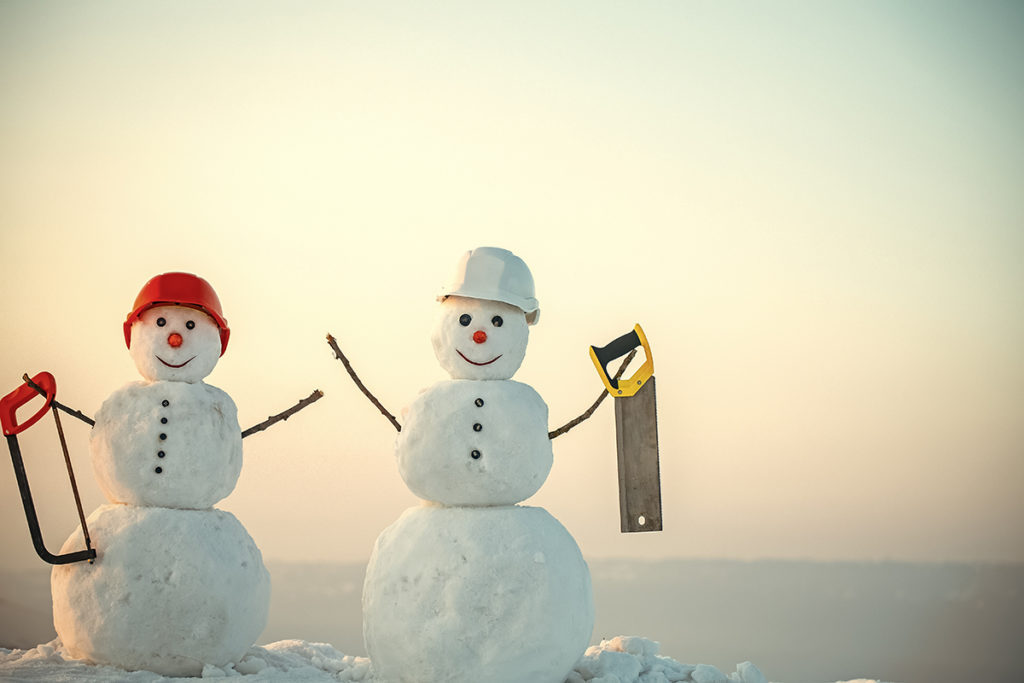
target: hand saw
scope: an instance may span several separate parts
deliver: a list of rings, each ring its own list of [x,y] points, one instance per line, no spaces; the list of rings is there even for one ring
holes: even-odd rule
[[[41,372],[29,380],[26,374],[24,384],[0,399],[0,424],[8,443],[25,513],[34,547],[41,559],[51,564],[64,564],[88,560],[91,564],[98,554],[92,547],[61,425],[55,400],[56,384],[54,377],[49,372]],[[53,412],[75,498],[85,542],[87,549],[60,554],[53,554],[45,547],[26,473],[17,435],[33,425],[49,410]],[[37,390],[44,394],[44,405],[26,421],[19,422],[16,414],[17,410],[39,395]]]
[[[602,348],[590,346],[590,356],[615,404],[621,532],[662,531],[662,517],[655,384],[652,352],[641,326],[637,323],[632,331],[614,340]],[[641,345],[646,355],[645,363],[630,378],[618,380],[609,375],[607,367],[609,362],[626,354]]]

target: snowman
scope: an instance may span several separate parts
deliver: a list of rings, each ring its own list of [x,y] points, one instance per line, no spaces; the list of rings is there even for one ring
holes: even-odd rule
[[[235,516],[212,507],[234,489],[242,465],[242,445],[235,404],[225,392],[203,382],[227,347],[229,330],[216,294],[205,280],[189,273],[168,273],[152,278],[141,291],[123,326],[126,344],[143,381],[131,382],[108,397],[99,410],[89,439],[92,464],[101,489],[110,503],[97,508],[86,521],[99,555],[94,564],[55,565],[51,577],[55,631],[73,657],[132,670],[143,669],[170,676],[199,675],[206,664],[221,666],[238,661],[264,629],[269,605],[269,577],[256,544]],[[81,544],[81,531],[75,532],[64,545],[65,551]]]
[[[464,254],[452,285],[443,291],[432,341],[437,360],[452,378],[427,388],[408,407],[395,445],[400,474],[408,488],[426,503],[407,510],[378,537],[368,566],[363,597],[365,643],[377,677],[387,683],[562,683],[589,643],[594,616],[589,570],[571,534],[543,508],[517,505],[539,490],[553,465],[547,406],[534,388],[511,379],[524,359],[530,326],[538,321],[539,308],[530,271],[521,259],[504,249],[481,247]]]

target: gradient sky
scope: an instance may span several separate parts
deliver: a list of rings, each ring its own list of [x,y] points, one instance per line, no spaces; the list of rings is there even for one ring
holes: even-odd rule
[[[587,556],[691,556],[1024,561],[1024,41],[1024,8],[1015,2],[519,2],[515,3],[195,2],[7,2],[0,3],[0,380],[5,394],[24,373],[47,369],[58,377],[60,400],[91,415],[115,388],[139,378],[123,344],[121,324],[143,282],[159,272],[188,269],[216,287],[232,330],[231,346],[208,380],[234,396],[244,429],[320,387],[327,397],[292,419],[245,441],[246,461],[236,491],[219,506],[238,515],[269,559],[364,561],[377,534],[417,500],[404,488],[391,455],[394,430],[355,389],[323,340],[333,332],[369,387],[394,412],[443,375],[429,347],[435,296],[464,249],[498,245],[522,255],[533,271],[543,314],[516,379],[533,385],[550,405],[552,427],[576,416],[603,390],[586,352],[642,323],[653,346],[658,384],[665,532],[619,534],[612,406],[556,442],[553,474],[534,499],[567,525]],[[57,548],[76,522],[51,421],[22,438],[49,544]],[[36,566],[10,466],[0,466],[0,540],[4,567]],[[89,467],[87,428],[64,420],[88,511],[103,502]]]

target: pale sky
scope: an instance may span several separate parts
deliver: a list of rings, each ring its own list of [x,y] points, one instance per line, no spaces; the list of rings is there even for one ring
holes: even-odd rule
[[[58,378],[58,399],[92,416],[112,390],[139,378],[123,344],[121,324],[143,282],[161,272],[187,269],[213,283],[232,329],[231,346],[207,381],[234,396],[243,429],[320,388],[327,397],[285,423],[245,440],[245,464],[236,491],[218,506],[237,514],[269,559],[366,561],[376,535],[417,499],[402,485],[392,454],[394,430],[356,390],[323,339],[333,332],[367,384],[394,413],[443,374],[429,346],[436,294],[464,249],[505,246],[532,268],[542,312],[517,380],[533,385],[550,405],[552,428],[582,412],[603,388],[586,352],[642,323],[652,344],[658,389],[665,532],[619,534],[612,405],[556,442],[553,474],[529,504],[545,506],[573,533],[586,556],[1024,561],[1024,12],[1021,4],[989,2],[851,2],[651,2],[383,3],[329,2],[0,2],[0,160],[1,394],[16,388],[22,373],[49,370]],[[21,438],[50,548],[56,549],[77,523],[51,419]],[[12,470],[0,464],[0,567],[36,566]],[[89,466],[87,427],[64,420],[87,511],[104,502]]]

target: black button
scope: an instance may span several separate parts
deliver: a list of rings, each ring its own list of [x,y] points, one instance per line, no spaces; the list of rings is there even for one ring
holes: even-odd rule
[[[471,453],[471,457],[474,459],[480,459],[482,455],[480,451],[478,450],[473,450]]]
[[[484,402],[482,398],[477,398],[475,401],[475,405],[478,407],[482,407],[484,404]]]
[[[165,453],[165,452],[161,450],[162,451],[158,451],[157,456],[160,458],[164,458],[166,454]]]
[[[166,440],[167,436],[164,432],[159,435],[159,439],[162,440]]]
[[[161,471],[163,471],[161,467],[157,467],[156,466],[155,471],[158,474],[163,472]]]
[[[160,419],[161,424],[167,424],[168,420],[166,417],[164,417]]]
[[[473,430],[476,432],[480,432],[482,429],[482,425],[479,423],[475,423],[473,426]]]
[[[169,401],[165,399],[165,400],[162,401],[162,406],[166,407],[169,406]]]

